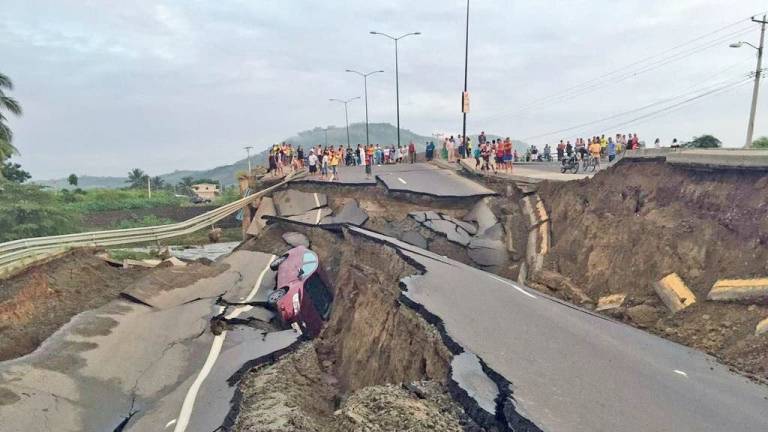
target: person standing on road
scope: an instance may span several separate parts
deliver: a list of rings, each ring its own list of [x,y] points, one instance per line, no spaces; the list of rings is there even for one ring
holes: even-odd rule
[[[478,146],[474,149],[474,153],[473,155],[476,163],[475,165],[475,169],[477,170],[481,170],[481,150],[480,146]]]
[[[330,159],[329,163],[331,171],[331,175],[330,176],[329,181],[333,181],[337,179],[338,173],[338,167],[340,156],[339,157],[340,152],[335,151],[332,149],[330,153]]]
[[[363,149],[360,153],[361,165],[363,165],[366,176],[366,178],[370,179],[371,177],[371,167],[367,159],[366,153]]]
[[[596,168],[599,168],[600,164],[601,146],[599,137],[595,137],[595,140],[590,144],[589,148],[589,152],[594,159],[595,160]]]
[[[455,137],[451,136],[446,143],[447,145],[448,160],[449,162],[453,162],[455,160],[455,156],[454,152],[455,144],[454,138]]]
[[[612,140],[611,136],[610,138],[609,136],[606,150],[608,158],[608,163],[609,163],[613,162],[616,156],[616,143]]]
[[[313,148],[310,152],[308,159],[309,170],[310,176],[315,177],[317,173],[317,167],[318,159],[315,153]]]
[[[412,140],[411,142],[410,140],[408,147],[408,151],[409,159],[411,164],[415,163],[416,156],[416,152],[415,145]]]

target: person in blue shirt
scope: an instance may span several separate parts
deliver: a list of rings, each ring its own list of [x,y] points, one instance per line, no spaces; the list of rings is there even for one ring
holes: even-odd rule
[[[616,144],[612,139],[610,136],[608,139],[607,148],[608,162],[610,163],[615,159],[616,155]]]

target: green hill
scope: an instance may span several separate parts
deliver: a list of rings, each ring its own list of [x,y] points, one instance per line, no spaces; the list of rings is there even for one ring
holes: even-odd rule
[[[159,176],[167,183],[176,184],[184,177],[203,178],[220,181],[224,185],[233,185],[238,172],[247,170],[247,159],[242,159],[231,164],[221,166],[206,170],[179,170]],[[314,129],[306,130],[284,140],[295,147],[300,145],[305,148],[317,145],[326,145],[326,133],[324,128],[316,127]],[[369,127],[370,142],[374,144],[391,145],[397,143],[397,127],[387,123],[371,123]],[[93,188],[116,188],[125,187],[126,178],[112,177],[100,177],[84,176],[79,178],[79,187],[84,189]],[[412,140],[421,152],[428,141],[435,141],[435,138],[418,134],[406,129],[401,129],[401,144],[406,145]],[[327,143],[334,146],[342,145],[346,146],[347,142],[346,127],[328,126]],[[350,142],[352,146],[366,143],[365,123],[354,123],[349,126]],[[65,179],[35,181],[35,183],[58,189],[70,187]],[[264,165],[267,161],[267,152],[266,148],[269,144],[263,143],[265,149],[251,158],[253,165]],[[525,151],[525,144],[519,141],[513,141],[518,151]],[[476,136],[472,136],[473,142],[477,142]]]

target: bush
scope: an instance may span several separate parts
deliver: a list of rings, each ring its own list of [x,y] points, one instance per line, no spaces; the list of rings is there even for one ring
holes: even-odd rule
[[[768,149],[768,136],[763,136],[754,141],[753,140],[752,146],[753,148],[764,149]]]
[[[165,218],[161,218],[155,215],[147,215],[140,219],[127,219],[119,221],[114,227],[116,229],[124,229],[146,227],[152,226],[163,225],[174,223],[174,221]]]
[[[153,193],[152,198],[147,198],[145,190],[138,190],[94,189],[96,190],[90,190],[85,194],[77,193],[73,194],[62,190],[60,193],[60,197],[66,208],[76,211],[84,213],[113,210],[125,210],[143,208],[151,208],[163,206],[179,206],[186,201],[182,198],[177,198],[172,193],[163,191],[161,192]]]
[[[25,185],[9,182],[1,182],[0,187],[0,242],[9,241],[24,238],[57,235],[77,232],[79,225],[79,216],[77,212],[65,209],[57,204],[57,197],[53,194],[36,185]]]

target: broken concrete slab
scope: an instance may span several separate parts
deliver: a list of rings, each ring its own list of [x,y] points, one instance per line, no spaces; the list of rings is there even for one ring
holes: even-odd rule
[[[714,284],[707,297],[709,300],[720,301],[753,302],[768,302],[768,278],[757,278],[753,279],[727,279],[719,280]]]
[[[449,241],[459,244],[463,246],[467,246],[471,240],[471,236],[462,228],[449,221],[441,219],[436,219],[432,220],[427,220],[423,225],[434,231],[445,235]]]
[[[458,387],[463,396],[468,398],[476,407],[471,414],[473,418],[482,417],[494,418],[496,411],[496,400],[499,396],[499,387],[483,370],[482,365],[479,358],[473,353],[466,351],[453,357],[451,363],[451,382]]]
[[[275,193],[273,198],[275,207],[279,216],[287,217],[305,214],[311,210],[327,206],[327,196],[322,193],[310,193],[293,190],[283,190]]]
[[[356,199],[351,199],[345,203],[337,215],[325,217],[321,220],[320,225],[350,224],[357,226],[362,226],[368,219],[368,215],[359,205]]]
[[[145,260],[123,259],[123,267],[126,268],[135,267],[154,268],[162,262],[159,260]]]
[[[500,266],[508,261],[508,254],[502,242],[501,244],[501,248],[488,248],[484,247],[472,248],[468,248],[467,252],[470,258],[477,264],[485,267],[496,266]]]
[[[445,214],[439,214],[443,219],[453,223],[458,226],[465,230],[469,235],[474,235],[478,233],[478,228],[474,223],[461,220]]]
[[[464,217],[463,220],[477,223],[478,228],[478,232],[482,233],[493,226],[498,223],[498,220],[492,211],[488,204],[487,199],[480,199]]]
[[[293,247],[301,246],[310,247],[310,242],[307,236],[301,233],[295,232],[289,232],[281,234],[282,239],[289,245]]]
[[[323,207],[308,211],[307,213],[285,217],[282,218],[285,219],[309,225],[318,225],[322,219],[327,217],[332,214],[332,210],[327,207]]]
[[[695,294],[690,290],[677,273],[671,273],[654,284],[654,289],[658,295],[670,311],[674,313],[687,307],[695,303],[696,299]]]
[[[427,241],[422,235],[415,231],[406,231],[400,236],[400,240],[420,248],[423,249],[427,249],[428,245]]]
[[[247,320],[245,321],[255,320],[267,323],[271,322],[275,318],[276,314],[272,311],[266,308],[259,306],[254,306],[249,309],[242,312],[238,317],[240,319]]]
[[[758,336],[768,332],[768,318],[765,318],[758,323],[755,330],[755,335]]]
[[[622,306],[626,298],[626,294],[622,293],[599,297],[597,306],[595,310],[600,311],[614,309],[618,308]]]
[[[566,298],[578,304],[584,305],[589,304],[594,304],[593,300],[587,295],[567,277],[557,272],[546,270],[540,270],[538,271],[532,271],[529,277],[529,281],[543,285],[555,291],[564,293]]]
[[[267,224],[267,221],[262,217],[267,216],[276,216],[276,211],[273,199],[269,197],[264,197],[257,208],[251,223],[246,233],[251,236],[258,236]]]
[[[187,266],[187,263],[175,257],[171,257],[161,261],[163,262],[159,265],[161,266],[166,267],[183,267]]]

